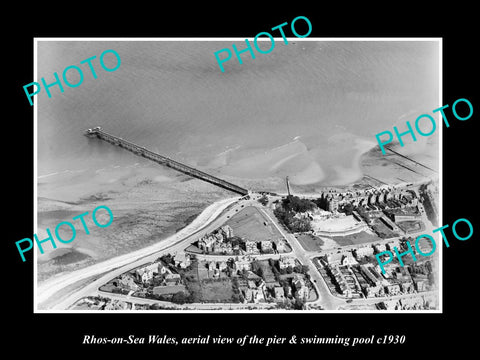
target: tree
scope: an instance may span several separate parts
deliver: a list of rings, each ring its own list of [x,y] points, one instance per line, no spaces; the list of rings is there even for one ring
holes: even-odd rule
[[[302,266],[298,264],[299,265],[295,265],[293,269],[294,272],[297,273],[302,273]]]
[[[313,202],[307,199],[300,199],[299,197],[291,195],[289,195],[283,200],[282,204],[284,208],[288,211],[288,210],[292,210],[295,212],[302,212],[310,211],[316,208],[316,204]]]

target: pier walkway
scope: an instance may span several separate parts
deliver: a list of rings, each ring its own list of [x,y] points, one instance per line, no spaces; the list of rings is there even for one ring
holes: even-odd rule
[[[112,144],[123,148],[133,153],[165,166],[172,168],[183,173],[210,183],[218,186],[224,189],[243,195],[247,195],[249,191],[231,183],[206,173],[166,157],[158,154],[138,145],[113,135],[107,133],[99,127],[94,127],[96,128],[86,130],[85,135],[91,138],[98,138]]]

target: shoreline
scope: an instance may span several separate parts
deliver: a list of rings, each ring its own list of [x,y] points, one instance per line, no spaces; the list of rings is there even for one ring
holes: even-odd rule
[[[35,279],[34,295],[35,301],[35,306],[38,307],[38,304],[46,301],[66,284],[76,282],[91,276],[95,275],[100,272],[104,272],[127,264],[156,252],[160,251],[164,248],[168,247],[184,238],[192,235],[196,232],[200,230],[216,218],[229,206],[239,199],[237,197],[218,200],[206,208],[187,226],[175,234],[157,243],[127,254],[121,255],[76,271],[64,274],[58,274],[50,278],[39,284]]]

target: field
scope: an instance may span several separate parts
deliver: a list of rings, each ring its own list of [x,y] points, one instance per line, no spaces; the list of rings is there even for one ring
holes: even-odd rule
[[[225,224],[229,225],[233,230],[233,234],[247,240],[257,241],[278,239],[282,237],[278,230],[275,227],[256,207],[246,207],[233,216]]]
[[[335,236],[329,237],[333,240],[339,245],[342,246],[353,245],[367,243],[377,241],[381,239],[376,235],[367,233],[368,232],[363,231],[362,232],[356,233],[350,235],[342,236]]]
[[[381,220],[377,219],[376,219],[372,226],[371,226],[374,231],[377,232],[382,239],[385,239],[399,236],[399,234],[393,231],[384,224]]]
[[[262,276],[267,284],[268,283],[276,282],[274,273],[273,272],[268,260],[261,260],[259,261],[255,261],[255,265],[253,266],[259,266],[257,267],[261,268]]]
[[[416,221],[404,221],[397,223],[397,226],[407,233],[408,234],[425,230],[425,226],[422,221]]]
[[[302,234],[297,236],[297,238],[302,247],[307,251],[320,251],[322,250],[321,246],[324,245],[324,241],[317,237],[313,235],[309,234]]]
[[[231,281],[228,279],[224,280],[208,281],[203,281],[201,284],[202,300],[206,302],[231,302],[233,294],[233,289]]]
[[[229,278],[223,278],[215,280],[209,278],[209,272],[206,268],[202,269],[204,264],[194,263],[191,270],[185,272],[186,286],[188,291],[192,296],[195,302],[236,302],[233,299],[234,295],[234,291],[231,279]]]

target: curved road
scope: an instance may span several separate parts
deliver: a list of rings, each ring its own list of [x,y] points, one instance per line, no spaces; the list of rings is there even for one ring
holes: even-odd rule
[[[201,236],[206,233],[212,231],[227,220],[227,216],[233,216],[238,205],[231,207],[235,202],[237,204],[239,197],[219,201],[206,208],[193,222],[173,236],[158,243],[131,253],[119,256],[89,267],[50,279],[38,286],[34,294],[36,306],[37,305],[53,299],[54,309],[64,309],[77,299],[88,294],[87,290],[91,290],[98,287],[111,279],[132,268],[154,260],[168,250],[169,253],[174,253],[189,245],[193,238]],[[109,272],[93,282],[72,294],[69,294],[67,298],[57,299],[60,293],[69,286],[77,282],[105,273]]]
[[[384,298],[355,299],[349,303],[344,299],[333,295],[313,262],[313,258],[336,250],[317,252],[305,251],[294,235],[284,230],[270,209],[259,205],[255,198],[245,200],[237,197],[219,201],[206,208],[193,222],[173,236],[149,247],[135,251],[74,272],[50,279],[40,286],[35,293],[36,306],[42,303],[44,308],[58,310],[65,310],[81,298],[95,294],[114,299],[122,299],[126,301],[134,301],[138,303],[155,303],[181,309],[186,309],[192,307],[196,309],[211,309],[215,308],[232,309],[238,309],[252,307],[264,309],[273,305],[270,304],[187,304],[180,306],[174,304],[151,299],[133,298],[121,295],[99,292],[98,288],[114,278],[134,268],[155,260],[167,252],[173,254],[183,250],[200,237],[213,231],[224,224],[229,218],[246,206],[255,206],[277,229],[293,250],[284,254],[278,254],[258,255],[266,258],[282,256],[294,256],[303,264],[308,266],[312,284],[318,295],[318,299],[307,303],[307,308],[321,307],[326,310],[336,310],[341,306],[364,305],[382,301],[422,295],[425,293]],[[78,281],[77,288],[71,289],[67,294],[67,288]],[[205,258],[213,259],[217,257],[205,255]],[[80,281],[91,281],[86,285]],[[223,259],[225,256],[217,256]],[[97,277],[92,280],[87,279]],[[349,247],[341,247],[345,249]]]

